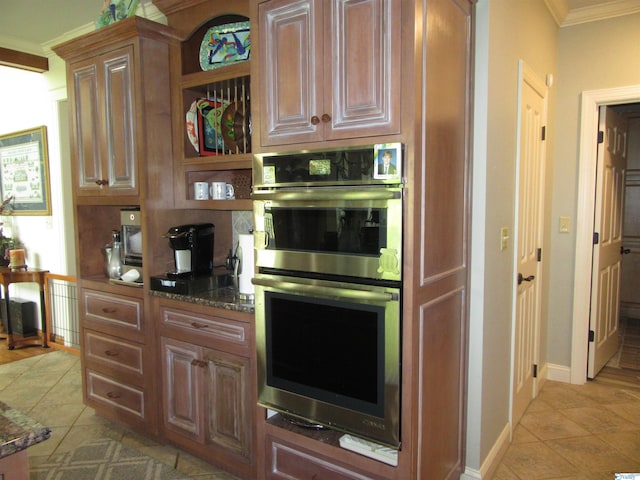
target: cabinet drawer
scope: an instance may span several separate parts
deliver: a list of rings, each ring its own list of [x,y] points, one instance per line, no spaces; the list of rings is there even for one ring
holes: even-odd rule
[[[272,439],[268,439],[268,467],[267,478],[272,479],[293,480],[291,479],[308,480],[372,480],[377,477],[371,477],[327,460],[302,451],[281,443]]]
[[[84,353],[87,360],[109,368],[137,375],[142,377],[144,373],[143,368],[143,346],[127,342],[118,338],[112,337],[88,330],[84,331]]]
[[[85,320],[122,329],[132,332],[141,332],[142,328],[142,301],[138,299],[113,295],[107,295],[93,291],[88,290],[84,290],[82,298],[83,303],[82,310]]]
[[[161,310],[163,323],[167,326],[191,333],[196,333],[199,337],[204,337],[210,340],[216,340],[234,344],[239,346],[248,347],[249,343],[247,328],[245,324],[221,317],[200,315],[189,312],[165,308]]]
[[[115,409],[144,420],[145,416],[144,405],[144,391],[138,388],[118,381],[86,368],[86,393],[88,398],[101,404],[106,405]]]

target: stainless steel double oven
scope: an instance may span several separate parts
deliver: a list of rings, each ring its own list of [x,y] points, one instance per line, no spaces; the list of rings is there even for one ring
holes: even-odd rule
[[[262,405],[316,425],[324,425],[395,447],[400,446],[400,353],[402,250],[402,207],[403,189],[401,173],[402,148],[400,144],[384,144],[350,150],[255,156],[254,171],[255,256],[258,272],[254,279],[256,298],[256,319],[259,371],[259,397]],[[382,167],[383,157],[393,160],[392,169]]]

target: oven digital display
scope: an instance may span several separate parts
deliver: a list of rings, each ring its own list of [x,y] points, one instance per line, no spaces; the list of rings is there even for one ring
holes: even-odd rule
[[[330,160],[326,159],[313,159],[309,161],[309,175],[316,176],[329,176],[331,173],[331,164]]]

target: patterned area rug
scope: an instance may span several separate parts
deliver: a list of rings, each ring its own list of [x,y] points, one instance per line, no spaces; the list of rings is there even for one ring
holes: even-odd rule
[[[109,439],[102,439],[86,444],[66,453],[52,456],[49,460],[36,466],[32,466],[30,470],[30,480],[188,480],[188,476],[181,474],[169,466],[143,454],[136,450]]]

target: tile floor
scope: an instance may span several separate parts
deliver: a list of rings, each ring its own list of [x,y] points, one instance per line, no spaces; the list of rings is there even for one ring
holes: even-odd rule
[[[28,449],[30,463],[42,461],[52,454],[66,452],[87,441],[100,438],[112,438],[176,468],[180,472],[198,480],[233,480],[237,478],[215,468],[203,461],[171,446],[161,445],[126,428],[115,424],[95,415],[93,410],[82,403],[80,364],[79,356],[61,351],[54,351],[49,353],[6,364],[0,365],[0,400],[15,408],[19,409],[52,429],[51,438]]]
[[[595,381],[579,386],[547,381],[538,397],[533,401],[515,430],[514,438],[492,480],[612,480],[615,472],[640,472],[640,388]],[[171,446],[160,445],[123,427],[96,416],[91,408],[84,406],[82,401],[79,357],[62,351],[55,351],[47,354],[0,365],[0,400],[23,411],[51,428],[53,433],[50,439],[28,449],[30,462],[38,462],[55,453],[66,452],[91,439],[108,437],[118,440],[168,464],[197,480],[235,480],[233,476],[218,470],[207,463]]]
[[[548,381],[537,398],[532,402],[514,432],[514,438],[492,480],[612,480],[615,473],[640,473],[640,388],[603,382],[596,380],[580,386]]]

